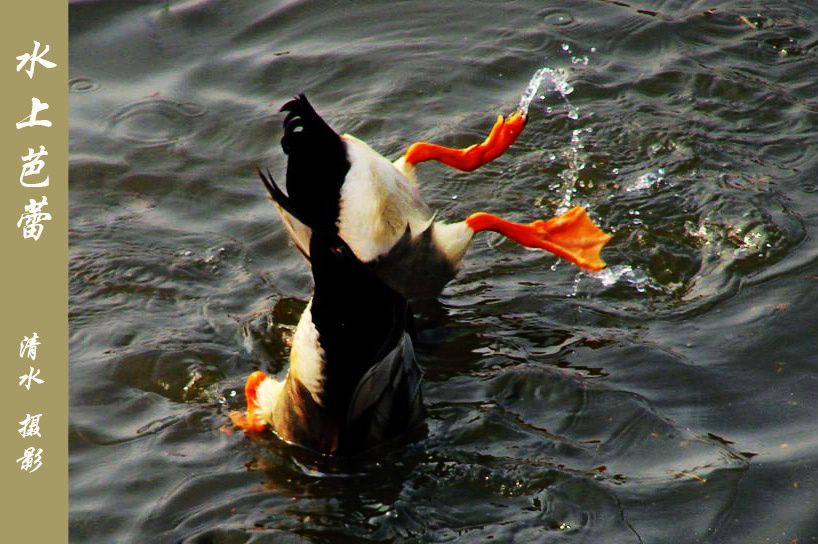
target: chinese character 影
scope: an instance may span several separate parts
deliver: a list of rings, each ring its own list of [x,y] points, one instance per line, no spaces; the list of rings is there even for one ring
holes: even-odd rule
[[[20,469],[25,472],[32,473],[39,469],[42,465],[42,456],[43,450],[39,448],[30,447],[25,449],[22,457],[17,459],[16,462],[20,465]]]

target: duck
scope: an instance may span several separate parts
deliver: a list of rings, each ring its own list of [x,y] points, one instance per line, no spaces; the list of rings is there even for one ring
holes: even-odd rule
[[[308,246],[315,291],[301,316],[293,336],[288,371],[282,380],[256,370],[245,381],[246,410],[230,412],[230,417],[235,426],[251,435],[272,431],[283,441],[327,455],[353,455],[388,442],[422,425],[424,412],[421,389],[422,373],[416,362],[409,326],[410,313],[407,299],[379,279],[371,268],[362,263],[341,237],[333,229],[317,228],[311,232]]]
[[[606,266],[599,253],[612,237],[592,222],[584,208],[574,207],[558,217],[526,223],[515,223],[485,211],[476,211],[460,222],[440,221],[421,196],[416,171],[417,164],[433,160],[462,171],[472,171],[502,155],[514,142],[526,124],[527,115],[519,110],[508,116],[499,115],[484,142],[464,148],[451,148],[427,142],[414,142],[396,161],[391,161],[354,136],[335,132],[302,93],[285,103],[280,111],[285,113],[281,146],[287,157],[285,192],[278,186],[269,170],[258,172],[294,245],[307,259],[311,259],[310,240],[315,229],[327,229],[337,233],[359,260],[373,271],[375,275],[409,300],[433,298],[455,277],[476,233],[487,231],[497,232],[525,247],[544,249],[588,271],[600,271]]]

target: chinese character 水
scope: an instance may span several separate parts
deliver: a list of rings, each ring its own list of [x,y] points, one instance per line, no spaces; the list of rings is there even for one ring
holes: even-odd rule
[[[19,381],[18,385],[21,386],[25,385],[26,389],[30,391],[31,383],[34,382],[40,384],[44,383],[44,380],[37,377],[40,373],[40,369],[35,369],[31,366],[29,373],[19,376]]]
[[[20,350],[19,354],[20,358],[25,358],[26,356],[33,361],[36,360],[37,348],[40,344],[37,332],[33,332],[31,337],[25,336],[20,343]]]
[[[39,238],[44,228],[40,221],[50,221],[52,218],[50,213],[42,212],[42,208],[48,204],[47,198],[44,195],[39,203],[33,199],[29,199],[29,204],[24,207],[24,211],[29,213],[23,213],[17,223],[17,227],[20,228],[24,220],[25,222],[23,229],[23,239],[33,238],[36,242]]]
[[[33,416],[31,414],[27,414],[25,420],[18,422],[21,426],[18,431],[23,438],[36,436],[41,437],[39,426],[39,422],[42,414],[37,414]]]
[[[29,67],[25,70],[31,80],[33,78],[35,63],[41,64],[44,68],[49,69],[56,67],[56,64],[43,58],[46,53],[48,53],[50,47],[47,43],[43,51],[39,53],[40,43],[34,40],[34,48],[32,54],[26,53],[16,57],[19,62],[16,68],[17,73],[28,63]]]
[[[38,120],[36,115],[40,112],[49,109],[49,104],[42,102],[36,97],[32,97],[32,109],[30,115],[25,118],[21,121],[16,123],[16,128],[18,129],[35,126],[51,127],[52,125],[51,121],[45,120]]]
[[[40,448],[29,447],[25,449],[22,457],[17,459],[16,462],[20,465],[20,469],[25,472],[32,473],[39,469],[42,465],[42,456],[43,450]]]
[[[30,183],[23,181],[24,178],[34,175],[38,175],[46,163],[40,158],[49,154],[43,145],[40,145],[39,151],[35,153],[34,149],[28,147],[28,154],[21,157],[23,164],[19,180],[22,186],[30,188],[49,186],[49,177],[47,176],[43,181]]]

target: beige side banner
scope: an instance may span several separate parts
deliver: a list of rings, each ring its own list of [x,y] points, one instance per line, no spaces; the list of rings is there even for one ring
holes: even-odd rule
[[[67,302],[68,218],[68,2],[64,0],[8,0],[3,2],[0,67],[3,80],[0,159],[3,173],[0,224],[2,243],[2,325],[0,329],[0,346],[4,355],[0,371],[0,396],[3,416],[0,420],[0,478],[3,484],[3,542],[59,543],[68,541],[68,306]]]

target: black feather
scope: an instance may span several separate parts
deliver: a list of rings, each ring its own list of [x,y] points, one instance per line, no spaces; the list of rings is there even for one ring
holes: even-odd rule
[[[283,122],[284,132],[281,142],[282,148],[288,156],[286,186],[289,203],[287,210],[301,222],[313,229],[320,228],[337,231],[336,224],[338,220],[341,188],[350,167],[345,144],[338,134],[320,117],[304,95],[300,94],[283,105],[281,111],[287,113]]]

